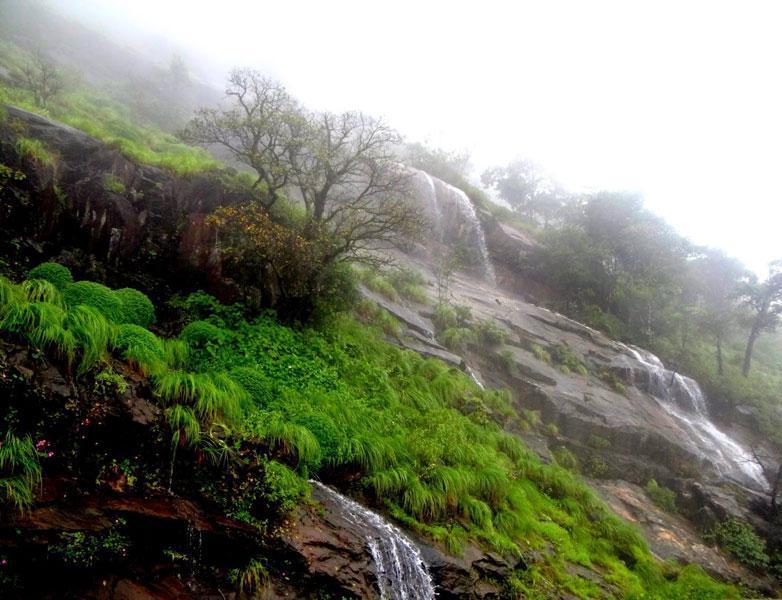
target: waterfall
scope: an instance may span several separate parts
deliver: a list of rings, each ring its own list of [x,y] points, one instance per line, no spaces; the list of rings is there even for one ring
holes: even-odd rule
[[[484,276],[487,282],[496,285],[496,276],[490,259],[483,228],[472,203],[464,191],[420,170],[415,170],[416,177],[419,182],[418,189],[431,214],[437,240],[444,243],[466,236],[466,241],[473,246],[479,258]]]
[[[433,583],[419,550],[414,543],[396,527],[378,515],[320,482],[310,480],[310,483],[329,495],[342,510],[342,516],[347,520],[365,532],[367,546],[374,561],[379,590],[383,600],[434,600],[435,596]]]
[[[645,384],[648,392],[660,401],[661,405],[666,412],[680,422],[701,451],[703,457],[711,462],[720,476],[732,479],[751,488],[768,489],[769,485],[762,468],[754,459],[751,453],[727,434],[716,427],[710,418],[703,393],[698,383],[690,378],[668,370],[659,358],[645,350],[638,348],[626,346],[630,353],[644,368],[647,378]]]

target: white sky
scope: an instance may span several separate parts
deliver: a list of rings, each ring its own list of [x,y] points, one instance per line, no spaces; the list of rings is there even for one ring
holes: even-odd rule
[[[642,192],[648,205],[695,242],[723,248],[763,275],[767,261],[782,257],[782,180],[782,2],[736,1],[514,1],[453,2],[396,0],[387,2],[323,0],[319,1],[54,0],[52,4],[73,7],[105,23],[133,25],[166,37],[212,62],[219,83],[219,71],[235,65],[254,66],[282,80],[293,94],[312,107],[336,110],[355,108],[384,116],[410,139],[470,152],[477,171],[522,155],[534,158],[572,189],[632,189]]]

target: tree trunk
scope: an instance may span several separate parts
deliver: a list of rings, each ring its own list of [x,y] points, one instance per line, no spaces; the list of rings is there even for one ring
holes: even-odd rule
[[[721,336],[719,333],[716,338],[716,354],[718,373],[719,376],[723,376],[724,372],[723,356],[722,351]]]
[[[755,342],[759,334],[760,330],[757,319],[753,324],[748,340],[745,352],[742,373],[743,377],[748,377],[751,364],[751,360]]]

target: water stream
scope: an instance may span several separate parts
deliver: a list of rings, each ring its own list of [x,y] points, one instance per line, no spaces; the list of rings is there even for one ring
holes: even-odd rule
[[[310,480],[310,483],[329,495],[340,508],[344,518],[365,532],[367,545],[374,561],[380,593],[383,600],[434,600],[435,596],[433,583],[418,547],[396,527],[378,515],[320,482]]]
[[[689,434],[701,452],[703,458],[711,462],[720,476],[731,479],[745,486],[763,491],[770,487],[761,467],[746,448],[716,426],[711,420],[705,398],[699,385],[695,380],[667,369],[658,357],[642,349],[628,346],[628,351],[643,366],[648,378],[643,384],[648,392],[658,399],[663,409],[680,423]]]

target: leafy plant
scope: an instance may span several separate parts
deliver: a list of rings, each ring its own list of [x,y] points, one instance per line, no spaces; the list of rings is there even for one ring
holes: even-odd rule
[[[125,322],[124,308],[121,300],[110,288],[98,283],[87,281],[80,281],[68,285],[63,292],[64,301],[68,307],[74,307],[82,305],[96,309],[107,319],[115,323],[121,323]]]
[[[660,485],[653,478],[646,483],[645,490],[647,494],[657,506],[667,512],[671,513],[676,512],[676,495],[674,491],[664,486]]]
[[[70,270],[66,267],[57,263],[49,262],[44,262],[31,269],[27,275],[27,280],[44,280],[50,282],[60,291],[64,290],[73,280]]]
[[[114,291],[114,295],[120,302],[122,314],[121,322],[137,325],[146,328],[154,324],[156,319],[154,306],[148,297],[141,292],[132,288],[122,288]]]
[[[714,541],[726,550],[742,563],[753,569],[762,569],[767,567],[770,559],[766,551],[766,542],[758,536],[749,524],[732,517],[716,525],[705,537]]]
[[[41,469],[36,450],[32,440],[29,436],[18,437],[8,430],[0,443],[0,493],[4,502],[15,507],[21,511],[30,506],[33,502],[35,495],[35,487],[41,485]]]
[[[53,155],[44,145],[40,140],[24,137],[19,137],[16,142],[16,150],[19,155],[31,161],[43,166],[50,166],[54,164],[55,160]]]

